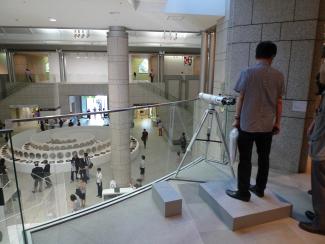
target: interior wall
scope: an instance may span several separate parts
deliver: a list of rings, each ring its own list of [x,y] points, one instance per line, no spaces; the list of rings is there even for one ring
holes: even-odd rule
[[[82,52],[78,53],[74,52],[65,52],[66,68],[66,77],[68,83],[107,83],[108,79],[108,68],[107,52]]]
[[[49,72],[47,72],[46,67],[46,66],[48,62],[48,54],[46,53],[20,53],[18,52],[14,54],[14,61],[16,80],[19,81],[27,81],[27,79],[25,73],[25,69],[27,68],[31,70],[32,74],[33,82],[44,82],[49,80]]]
[[[255,64],[255,50],[259,41],[269,40],[275,42],[278,48],[278,53],[272,65],[284,74],[286,89],[283,104],[283,110],[280,134],[273,138],[270,166],[281,171],[295,173],[299,171],[300,160],[307,160],[306,156],[301,158],[302,153],[308,150],[307,146],[303,145],[304,131],[307,114],[305,108],[308,102],[309,87],[315,78],[311,76],[312,70],[319,5],[319,0],[290,0],[286,1],[278,0],[261,0],[257,1],[249,0],[229,0],[225,18],[217,22],[217,40],[214,94],[224,93],[237,95],[233,89],[241,71],[247,67]],[[234,108],[229,108],[229,112],[222,114],[227,134],[231,128],[234,114]],[[202,107],[197,108],[196,118],[200,118]],[[255,152],[253,162],[257,161]]]
[[[193,67],[194,62],[192,62],[192,65],[185,65],[184,62],[184,56],[179,55],[175,56],[165,55],[164,58],[164,75],[182,75],[180,74],[187,75],[193,75],[194,68]],[[193,57],[194,60],[195,58],[195,56],[191,56]]]
[[[136,80],[140,80],[145,81],[146,79],[146,81],[150,80],[149,74],[150,72],[150,56],[148,55],[142,55],[138,54],[140,55],[132,55],[131,58],[131,71],[132,77],[134,72],[136,73]],[[140,64],[146,59],[148,60],[148,72],[146,73],[141,73],[139,72],[139,68]]]
[[[0,75],[8,74],[6,59],[6,54],[5,52],[1,52],[0,50]]]
[[[49,62],[49,68],[50,78],[50,82],[60,82],[60,71],[59,60],[59,56],[57,52],[49,52],[48,56]]]
[[[158,80],[158,55],[151,55],[149,61],[149,68],[151,72],[152,70],[152,72],[154,76],[154,82],[157,82]]]

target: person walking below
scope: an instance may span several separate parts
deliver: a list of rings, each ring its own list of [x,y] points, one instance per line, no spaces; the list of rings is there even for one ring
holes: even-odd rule
[[[93,165],[91,161],[89,155],[88,157],[88,153],[84,153],[84,158],[82,160],[84,161],[85,169],[85,174],[86,180],[87,182],[90,178],[89,170],[91,169]]]
[[[32,75],[32,71],[30,69],[26,68],[25,71],[26,78],[28,82],[31,81],[29,82],[33,82]]]
[[[142,139],[144,146],[144,148],[146,148],[146,144],[148,139],[148,133],[145,128],[142,133],[141,141]]]
[[[250,200],[250,191],[259,197],[263,197],[265,188],[267,184],[269,168],[269,157],[273,135],[278,134],[280,130],[280,121],[282,110],[282,98],[284,91],[284,77],[282,73],[271,66],[274,58],[277,53],[277,46],[271,42],[260,42],[256,49],[256,54],[257,64],[241,72],[240,77],[236,84],[234,90],[239,93],[236,106],[235,119],[233,126],[239,129],[238,144],[239,154],[238,177],[238,191],[227,190],[226,194],[231,197],[246,202]],[[251,165],[252,149],[255,141],[258,157],[258,168],[256,180],[256,185],[251,186],[250,183],[252,164]]]
[[[1,187],[3,187],[9,182],[8,173],[5,163],[5,159],[3,158],[1,158],[0,161],[0,173],[1,183]]]
[[[34,163],[35,166],[32,170],[31,175],[34,180],[34,188],[32,192],[35,193],[37,190],[38,188],[39,192],[42,192],[43,174],[43,168],[38,165],[38,163]]]
[[[186,150],[187,141],[186,137],[185,132],[183,132],[181,137],[180,140],[181,149],[184,154]]]
[[[79,159],[79,172],[78,170],[80,177],[80,179],[83,179],[87,184],[86,166],[87,168],[85,159],[81,159],[80,161]]]
[[[76,178],[77,180],[77,176],[79,169],[80,159],[79,159],[77,154],[75,154],[71,160],[71,182],[75,181],[74,180],[74,175]]]
[[[97,186],[97,197],[100,197],[101,199],[102,195],[102,175],[101,168],[97,168],[96,182]]]
[[[82,179],[81,178],[79,182],[79,186],[76,190],[76,195],[78,195],[81,201],[81,207],[83,208],[85,207],[86,195],[86,182]]]
[[[59,119],[59,127],[62,128],[64,123],[62,119]]]
[[[311,222],[300,222],[299,227],[304,230],[313,233],[325,235],[325,65],[324,60],[325,56],[323,53],[323,57],[319,79],[317,83],[318,87],[318,93],[321,97],[319,106],[317,110],[315,118],[308,130],[310,147],[309,154],[312,160],[311,184],[312,188],[312,201],[314,212]]]
[[[144,180],[145,170],[145,156],[143,155],[141,156],[140,167],[140,177],[142,181]]]
[[[52,183],[50,177],[51,173],[50,175],[50,165],[47,160],[44,160],[43,162],[45,165],[43,172],[44,174],[44,179],[46,184],[46,188],[50,188],[52,185]]]
[[[163,127],[162,122],[160,119],[157,124],[158,128],[159,136],[162,136],[163,131]]]

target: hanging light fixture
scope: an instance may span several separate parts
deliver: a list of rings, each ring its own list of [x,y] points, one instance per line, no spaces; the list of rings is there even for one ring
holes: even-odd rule
[[[74,29],[73,36],[74,39],[80,39],[89,38],[90,36],[90,32],[89,30],[79,29]]]

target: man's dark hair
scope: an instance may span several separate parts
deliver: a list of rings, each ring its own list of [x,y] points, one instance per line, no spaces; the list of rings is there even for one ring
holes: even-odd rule
[[[77,199],[75,195],[73,194],[70,195],[70,200],[73,201]]]
[[[273,42],[269,41],[264,41],[259,43],[256,49],[256,59],[270,58],[274,58],[276,56],[277,52],[277,47]]]

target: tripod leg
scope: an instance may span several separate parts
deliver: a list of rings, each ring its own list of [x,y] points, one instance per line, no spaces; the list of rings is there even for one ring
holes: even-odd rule
[[[209,117],[207,132],[207,139],[205,151],[205,159],[207,159],[208,154],[208,150],[210,142],[211,132],[213,118],[213,114],[210,110],[209,112],[210,118]]]
[[[182,159],[182,160],[179,165],[176,172],[175,176],[176,178],[179,172],[182,166],[188,153],[190,152],[192,147],[194,143],[197,138],[198,134],[199,134],[206,119],[208,115],[209,111],[210,110],[207,110],[205,111],[200,123],[192,137],[190,142]]]
[[[227,156],[230,163],[230,154],[227,142],[226,141],[225,136],[222,129],[220,118],[218,112],[219,111],[215,111],[215,115],[217,123],[218,128],[220,133],[221,139],[223,143],[226,153]],[[233,177],[235,178],[235,176],[233,168],[231,164],[229,164],[231,172]]]

